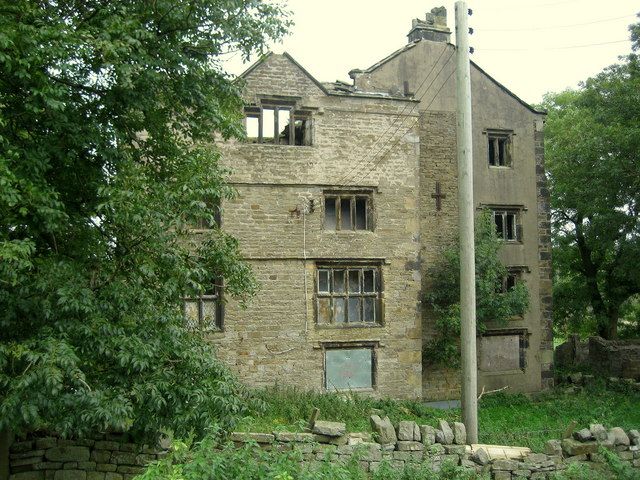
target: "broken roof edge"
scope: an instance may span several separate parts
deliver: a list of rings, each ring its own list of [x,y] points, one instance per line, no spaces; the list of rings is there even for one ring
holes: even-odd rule
[[[324,85],[320,82],[312,75],[298,62],[286,51],[281,54],[286,58],[305,74],[323,93],[329,95],[329,93]],[[253,64],[236,78],[244,78],[253,72],[257,67],[263,63],[270,57],[275,54],[273,51],[269,51],[258,59]]]
[[[336,96],[354,98],[363,98],[383,100],[399,101],[408,102],[419,103],[419,100],[413,98],[393,96],[378,94],[375,92],[358,92],[350,93],[346,92],[342,93],[338,92],[328,92],[328,96]]]
[[[391,100],[395,101],[419,103],[420,100],[413,97],[409,97],[397,95],[393,95],[387,92],[363,91],[358,90],[353,86],[347,83],[347,82],[338,81],[332,82],[323,82],[323,84],[327,89],[329,96],[337,96],[355,98],[370,98],[382,100]]]
[[[484,75],[503,91],[533,113],[543,115],[547,115],[546,111],[537,110],[514,93],[488,73],[472,60],[469,62],[480,72]],[[364,70],[365,73],[370,73],[374,71],[406,51],[407,51],[416,46],[418,43],[426,40],[422,39],[418,39],[395,51],[375,64]],[[449,42],[441,42],[455,49],[455,45]]]

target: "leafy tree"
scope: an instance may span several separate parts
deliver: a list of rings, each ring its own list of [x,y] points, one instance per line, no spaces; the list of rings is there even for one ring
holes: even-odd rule
[[[512,288],[507,289],[504,282],[508,272],[498,256],[503,243],[497,236],[494,223],[490,212],[486,210],[476,221],[475,244],[476,296],[476,324],[478,333],[484,333],[488,324],[503,325],[511,318],[523,315],[528,308],[529,302],[528,290],[523,282],[516,282]],[[436,338],[427,344],[424,353],[424,362],[445,364],[457,367],[459,360],[460,316],[459,291],[460,293],[459,242],[445,250],[442,263],[436,266],[433,272],[433,284],[427,298],[427,302],[435,315]]]
[[[630,55],[618,64],[612,65],[596,76],[587,80],[579,89],[546,95],[543,106],[548,110],[545,147],[550,177],[554,247],[554,319],[557,330],[594,332],[606,338],[617,338],[620,315],[628,309],[628,302],[640,293],[640,272],[637,267],[640,256],[640,132],[640,66],[636,55]],[[631,28],[635,33],[634,49],[638,49],[637,24]]]
[[[217,228],[210,205],[234,194],[224,182],[226,173],[219,166],[213,136],[242,137],[240,92],[221,68],[220,56],[236,50],[245,58],[284,34],[289,24],[281,6],[256,0],[125,0],[43,1],[15,0],[0,2],[0,425],[18,432],[43,429],[76,436],[97,429],[126,429],[146,435],[170,428],[178,435],[199,434],[213,420],[226,427],[247,405],[241,387],[215,358],[212,348],[196,333],[187,331],[182,324],[182,297],[201,294],[216,278],[224,277],[226,293],[244,300],[256,289],[249,267],[241,261],[237,241]],[[189,241],[188,224],[205,221],[214,226],[204,241]]]

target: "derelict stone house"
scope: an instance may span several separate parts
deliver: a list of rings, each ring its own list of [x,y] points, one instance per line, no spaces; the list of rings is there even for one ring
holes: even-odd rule
[[[434,9],[425,20],[414,20],[407,45],[367,69],[349,72],[354,84],[318,82],[288,54],[265,56],[243,74],[248,141],[222,143],[223,163],[234,171],[230,180],[240,194],[223,205],[223,227],[236,236],[262,287],[246,310],[231,302],[215,313],[215,329],[206,335],[217,345],[219,354],[245,382],[256,387],[277,384],[320,390],[347,389],[370,391],[379,396],[436,399],[459,396],[458,372],[423,368],[422,349],[433,333],[433,320],[421,303],[429,287],[429,271],[455,236],[458,223],[454,46],[450,44],[445,9]],[[475,205],[493,210],[497,229],[504,240],[503,259],[511,271],[507,283],[520,278],[529,287],[530,311],[479,338],[479,387],[494,388],[510,385],[510,391],[537,391],[551,383],[552,341],[551,335],[549,206],[544,173],[542,131],[544,115],[528,105],[474,64],[472,74]],[[200,309],[200,321],[207,308],[206,298]]]

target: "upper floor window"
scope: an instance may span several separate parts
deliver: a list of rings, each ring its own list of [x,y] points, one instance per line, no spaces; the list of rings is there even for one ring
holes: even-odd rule
[[[295,110],[293,105],[263,104],[259,106],[245,107],[245,123],[248,142],[259,143],[302,146],[311,145],[311,112],[302,110]]]
[[[318,267],[316,284],[317,324],[368,324],[381,323],[382,319],[380,300],[381,286],[380,271],[378,267],[349,265],[332,267],[328,266]]]
[[[520,223],[520,211],[513,209],[507,209],[503,210],[499,209],[493,209],[492,214],[495,225],[497,236],[505,241],[518,242],[522,242],[522,227]]]
[[[371,210],[371,195],[368,193],[352,193],[345,192],[341,193],[326,193],[324,197],[324,228],[328,230],[373,230]]]
[[[506,275],[502,278],[497,290],[501,293],[506,293],[514,288],[519,283],[523,281],[523,272],[525,267],[507,267],[507,271]]]
[[[217,331],[221,331],[223,326],[223,307],[221,291],[221,287],[216,285],[198,297],[189,297],[184,299],[184,310],[186,329],[191,330],[204,332]]]
[[[488,162],[491,167],[512,167],[512,140],[513,132],[507,131],[492,131],[487,131],[488,147]]]

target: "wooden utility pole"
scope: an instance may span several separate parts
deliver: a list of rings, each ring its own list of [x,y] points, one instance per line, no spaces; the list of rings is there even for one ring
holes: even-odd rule
[[[475,266],[473,180],[472,127],[469,46],[468,9],[465,1],[456,1],[455,8],[457,62],[456,75],[457,119],[458,195],[459,199],[460,255],[460,312],[461,318],[462,414],[467,433],[467,443],[478,443],[477,406],[477,382]]]

